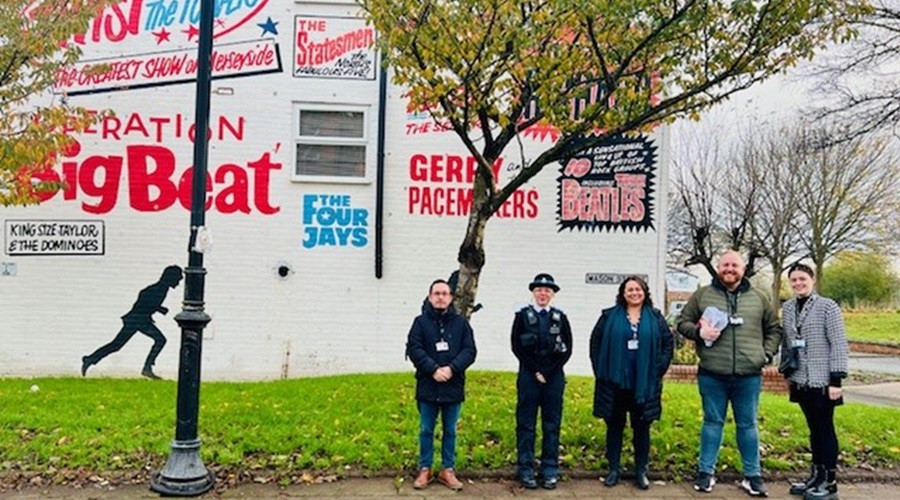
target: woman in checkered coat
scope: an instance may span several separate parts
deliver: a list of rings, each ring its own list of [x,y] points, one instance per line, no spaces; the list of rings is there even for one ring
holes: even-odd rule
[[[797,355],[796,370],[789,374],[791,401],[798,403],[806,418],[810,433],[813,468],[811,475],[805,482],[792,484],[790,494],[803,495],[805,499],[837,499],[835,472],[839,448],[834,425],[834,408],[842,403],[841,381],[847,375],[849,353],[841,310],[835,301],[818,295],[815,291],[815,273],[810,267],[798,263],[789,268],[788,277],[795,296],[783,304],[782,315],[785,335],[782,346],[782,356]]]

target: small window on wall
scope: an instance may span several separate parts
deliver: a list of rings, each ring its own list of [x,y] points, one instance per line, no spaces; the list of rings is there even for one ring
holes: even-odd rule
[[[368,140],[366,130],[366,108],[296,106],[295,111],[296,136],[295,143],[295,162],[294,179],[302,181],[363,182],[367,181],[366,168],[367,146]]]

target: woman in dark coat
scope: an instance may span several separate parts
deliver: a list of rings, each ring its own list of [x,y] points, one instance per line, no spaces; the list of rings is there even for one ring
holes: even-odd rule
[[[615,307],[604,309],[591,335],[590,355],[595,378],[594,415],[607,421],[606,456],[609,462],[609,472],[604,481],[605,486],[614,487],[620,479],[620,460],[626,414],[630,413],[634,444],[636,473],[635,484],[642,489],[648,489],[650,484],[646,474],[649,462],[650,424],[661,417],[662,378],[669,366],[673,351],[673,340],[671,332],[662,314],[652,306],[649,289],[645,281],[637,276],[630,276],[619,286]]]

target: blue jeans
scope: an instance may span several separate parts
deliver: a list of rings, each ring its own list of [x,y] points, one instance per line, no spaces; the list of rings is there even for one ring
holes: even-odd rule
[[[760,476],[759,435],[757,425],[757,415],[761,385],[761,376],[717,376],[700,373],[698,377],[698,384],[704,415],[700,438],[699,471],[714,474],[717,460],[722,441],[727,405],[730,400],[736,424],[736,441],[741,457],[744,477]]]
[[[434,434],[438,413],[440,413],[442,421],[441,464],[442,468],[455,468],[455,455],[457,424],[461,409],[461,403],[434,403],[417,400],[420,417],[419,436],[419,468],[432,468],[434,451]]]

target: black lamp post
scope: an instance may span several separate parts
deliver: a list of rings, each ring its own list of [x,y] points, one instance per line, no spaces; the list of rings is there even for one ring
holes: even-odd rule
[[[197,496],[209,490],[215,482],[214,474],[206,468],[200,455],[201,442],[197,432],[199,405],[200,368],[203,330],[211,318],[204,312],[204,283],[206,270],[203,266],[203,254],[196,246],[199,230],[205,226],[205,207],[208,140],[207,134],[209,119],[213,14],[213,0],[201,0],[195,114],[195,128],[190,242],[188,266],[185,270],[185,291],[182,311],[175,318],[182,331],[179,367],[175,440],[171,443],[171,453],[164,468],[153,476],[150,483],[151,490],[169,496]]]

